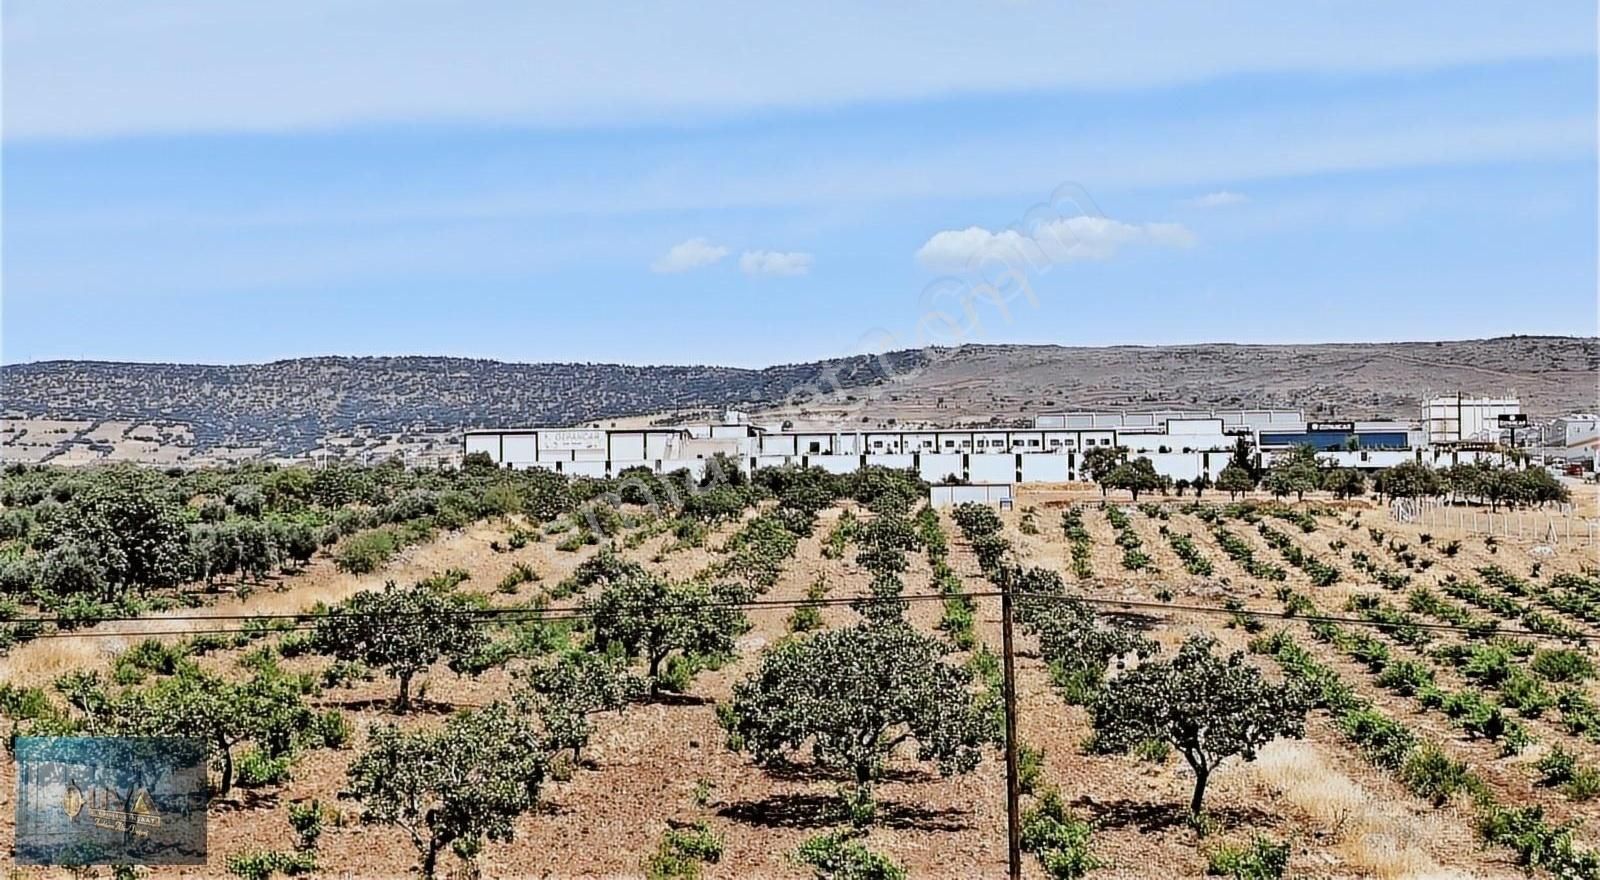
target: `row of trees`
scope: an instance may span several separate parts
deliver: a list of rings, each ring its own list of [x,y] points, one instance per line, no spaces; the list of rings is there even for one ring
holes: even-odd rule
[[[1129,459],[1125,447],[1095,447],[1084,451],[1083,470],[1106,493],[1113,489],[1130,492],[1136,501],[1141,493],[1193,489],[1198,498],[1209,487],[1228,492],[1233,498],[1261,487],[1279,499],[1292,495],[1301,502],[1307,492],[1326,491],[1341,499],[1365,496],[1370,481],[1361,469],[1334,466],[1321,461],[1311,446],[1300,446],[1277,458],[1265,469],[1259,467],[1247,442],[1241,438],[1213,484],[1204,474],[1197,481],[1174,481],[1158,473],[1148,458]],[[1371,479],[1371,489],[1382,497],[1405,498],[1448,496],[1453,500],[1470,499],[1492,506],[1537,506],[1570,500],[1570,490],[1544,468],[1498,466],[1485,461],[1436,469],[1413,460],[1377,472]]]

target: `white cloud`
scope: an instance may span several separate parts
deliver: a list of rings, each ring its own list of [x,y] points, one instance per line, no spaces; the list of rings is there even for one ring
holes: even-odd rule
[[[665,255],[651,264],[651,271],[658,273],[679,273],[711,265],[723,259],[729,252],[728,248],[714,244],[704,238],[693,238],[680,243],[671,248]]]
[[[1180,223],[1129,223],[1098,216],[1075,216],[1042,223],[1030,235],[1009,229],[996,232],[977,226],[935,233],[917,252],[916,258],[924,267],[937,271],[958,271],[976,267],[986,262],[1001,262],[1035,267],[1076,261],[1109,259],[1125,246],[1146,245],[1165,247],[1187,247],[1194,244],[1194,234]]]
[[[796,276],[808,274],[813,264],[813,257],[810,253],[765,251],[744,251],[741,256],[739,264],[742,271],[751,276]]]
[[[1243,203],[1249,201],[1248,197],[1242,194],[1225,190],[1210,193],[1189,199],[1186,204],[1193,207],[1208,208],[1226,207]]]

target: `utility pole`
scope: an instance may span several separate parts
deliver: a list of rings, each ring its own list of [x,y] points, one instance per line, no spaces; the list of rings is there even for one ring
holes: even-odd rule
[[[1021,880],[1020,827],[1020,792],[1016,722],[1017,711],[1014,663],[1012,586],[1012,575],[1009,565],[1001,563],[1001,611],[1003,654],[1003,696],[1005,707],[1005,750],[1007,782],[1008,858],[1010,880]]]

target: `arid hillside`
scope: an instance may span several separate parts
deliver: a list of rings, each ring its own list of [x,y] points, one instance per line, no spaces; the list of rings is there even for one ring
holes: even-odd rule
[[[233,366],[58,361],[0,367],[6,421],[0,440],[6,460],[66,463],[127,459],[156,463],[203,462],[320,453],[343,458],[452,454],[462,427],[555,425],[643,416],[668,421],[705,417],[730,404],[753,409],[768,417],[858,425],[915,422],[946,424],[1020,420],[1042,410],[1136,407],[1290,407],[1321,415],[1414,417],[1419,400],[1437,392],[1516,393],[1536,418],[1597,408],[1600,340],[1583,337],[1506,337],[1484,340],[1367,344],[1066,347],[1026,345],[965,346],[749,369],[697,366],[522,363],[437,357],[313,358]]]

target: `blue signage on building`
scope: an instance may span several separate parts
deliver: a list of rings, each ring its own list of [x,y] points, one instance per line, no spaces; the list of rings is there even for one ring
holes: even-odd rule
[[[207,752],[203,742],[193,739],[137,737],[23,737],[16,738],[15,862],[24,865],[192,865],[206,862]]]

